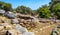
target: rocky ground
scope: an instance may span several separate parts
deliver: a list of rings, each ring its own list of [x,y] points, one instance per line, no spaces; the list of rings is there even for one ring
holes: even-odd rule
[[[0,10],[0,35],[50,35],[53,29],[55,29],[56,24],[52,22],[48,21],[47,22],[45,21],[41,21],[37,18],[29,15],[22,15],[24,14],[9,12],[11,11],[5,12],[4,10]]]
[[[29,32],[27,29],[27,28],[24,27],[19,24],[14,22],[12,23],[11,24],[11,19],[9,19],[5,17],[0,16],[0,35],[11,35],[9,34],[14,35],[26,35],[31,34],[29,35],[34,35],[34,33],[33,32]]]
[[[13,35],[18,35],[19,34],[19,35],[23,35],[24,32],[30,32],[30,34],[33,34],[34,35],[33,33],[35,33],[35,35],[41,35],[43,33],[43,31],[47,31],[43,29],[46,29],[50,27],[50,25],[49,24],[46,24],[47,25],[40,23],[37,27],[34,27],[34,26],[31,27],[31,26],[27,26],[27,25],[29,25],[28,23],[27,25],[24,26],[24,23],[20,23],[21,24],[15,22],[15,23],[13,22],[11,23],[11,19],[7,18],[8,17],[0,16],[0,33],[1,33],[1,35],[5,35],[7,31]],[[3,22],[3,21],[5,21]],[[3,33],[3,32],[5,32]],[[40,32],[42,32],[40,33]],[[3,18],[3,19],[2,19]],[[22,22],[22,21],[21,22]],[[26,26],[26,27],[25,26]],[[21,28],[22,27],[22,28]],[[28,29],[28,30],[27,29]],[[45,34],[46,34],[46,33]],[[24,35],[25,35],[25,34]]]

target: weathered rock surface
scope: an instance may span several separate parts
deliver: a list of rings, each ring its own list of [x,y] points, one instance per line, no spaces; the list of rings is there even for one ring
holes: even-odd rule
[[[51,35],[60,35],[59,31],[60,33],[58,26],[57,26],[52,30]]]
[[[19,32],[25,33],[23,32],[28,32],[28,30],[27,29],[23,27],[18,24],[16,24],[14,25],[14,29],[15,29]]]
[[[28,34],[30,34],[30,35],[35,33],[29,33],[27,29],[26,28],[21,26],[22,25],[17,24],[13,24],[12,26],[12,24],[4,23],[0,23],[0,32],[1,34],[0,35],[23,35],[25,34],[23,33],[27,33],[25,35]]]
[[[15,14],[9,11],[5,13],[5,17],[6,15],[7,17],[13,19],[11,18],[15,18]]]
[[[4,14],[5,12],[5,11],[0,9],[0,14]]]
[[[9,11],[8,12],[2,12],[2,14],[4,14],[6,16],[6,18],[3,16],[4,17],[3,19],[2,18],[0,18],[1,19],[1,22],[0,22],[0,32],[1,34],[0,35],[34,35],[34,33],[33,32],[28,32],[27,27],[31,27],[32,28],[32,27],[35,27],[39,23],[39,20],[32,16],[29,16],[29,15],[22,15],[22,14],[17,14],[15,15],[14,13]],[[23,25],[24,27],[22,27]],[[8,19],[7,18],[8,17]],[[19,19],[18,19],[19,18]],[[7,19],[7,20],[6,19]],[[12,24],[13,23],[13,24]],[[22,25],[21,25],[22,24]]]
[[[32,32],[27,32],[23,33],[23,35],[34,35],[34,33]]]
[[[34,19],[33,16],[28,15],[24,15],[19,13],[14,14],[16,15],[16,17],[27,20],[28,19]]]
[[[11,19],[11,23],[15,23],[16,24],[20,23],[18,19]]]

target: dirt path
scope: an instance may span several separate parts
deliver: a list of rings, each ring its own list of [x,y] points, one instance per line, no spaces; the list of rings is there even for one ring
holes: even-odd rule
[[[55,25],[50,25],[48,26],[47,26],[40,28],[33,30],[33,32],[37,35],[50,35],[51,32]]]

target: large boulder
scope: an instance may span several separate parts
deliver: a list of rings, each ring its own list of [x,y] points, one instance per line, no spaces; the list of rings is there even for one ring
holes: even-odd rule
[[[21,14],[19,13],[14,14],[16,15],[16,17],[27,20],[29,19],[33,19],[33,16]]]
[[[38,23],[39,23],[39,20],[36,18],[35,18],[31,20],[33,21],[31,22]]]
[[[5,17],[6,16],[11,19],[15,18],[15,14],[9,11],[5,13]]]
[[[51,35],[60,35],[60,28],[57,26],[52,30]]]
[[[25,33],[23,32],[28,32],[28,30],[24,27],[23,27],[18,24],[14,24],[14,29],[15,29],[19,32]]]
[[[20,19],[20,22],[23,23],[24,21],[24,19]]]
[[[12,24],[12,25],[8,23],[0,23],[0,35],[34,35],[34,33],[32,32],[28,32],[28,30],[24,27],[20,26],[22,25],[16,24]]]
[[[4,14],[5,12],[5,11],[0,9],[0,14]]]
[[[51,35],[58,35],[58,30],[57,29],[59,28],[54,28],[51,33]]]
[[[20,23],[18,19],[11,19],[11,23],[16,24]]]

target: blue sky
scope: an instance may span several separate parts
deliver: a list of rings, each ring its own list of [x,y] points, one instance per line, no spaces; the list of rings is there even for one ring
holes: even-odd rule
[[[45,4],[49,5],[47,4],[51,1],[49,0],[0,0],[1,1],[8,2],[6,3],[11,3],[13,8],[17,8],[15,7],[23,5],[29,7],[34,10],[40,7]]]

